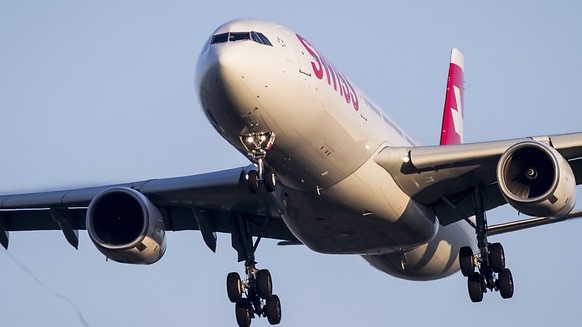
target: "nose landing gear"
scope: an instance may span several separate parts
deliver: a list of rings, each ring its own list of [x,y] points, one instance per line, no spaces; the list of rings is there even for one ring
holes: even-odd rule
[[[252,170],[247,173],[246,178],[251,193],[257,193],[260,188],[260,183],[264,184],[265,188],[268,192],[273,192],[276,187],[276,177],[274,173],[271,169],[265,167],[264,159],[266,158],[267,151],[271,149],[275,140],[275,134],[272,132],[251,132],[253,133],[244,134],[239,137],[247,152],[247,156],[257,165],[258,170]]]

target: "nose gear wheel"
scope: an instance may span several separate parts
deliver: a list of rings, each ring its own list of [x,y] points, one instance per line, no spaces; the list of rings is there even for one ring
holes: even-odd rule
[[[267,154],[267,151],[271,149],[275,140],[275,134],[272,132],[253,132],[251,133],[243,134],[239,136],[241,142],[247,151],[247,155],[252,162],[256,164],[258,170],[252,170],[247,173],[246,178],[251,193],[256,193],[260,190],[260,185],[264,183],[265,189],[269,192],[273,192],[276,187],[276,177],[273,171],[265,166],[264,160]]]

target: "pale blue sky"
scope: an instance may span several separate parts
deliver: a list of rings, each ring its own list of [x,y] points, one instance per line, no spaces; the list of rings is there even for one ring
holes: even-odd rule
[[[465,140],[471,142],[582,130],[582,80],[581,9],[579,2],[493,1],[470,4],[466,1],[405,1],[388,4],[365,4],[361,1],[336,1],[325,4],[312,1],[98,1],[0,1],[0,193],[6,193],[184,175],[246,165],[247,161],[216,134],[202,114],[193,85],[193,73],[197,56],[213,29],[226,21],[246,16],[276,21],[302,34],[422,144],[437,144],[450,49],[457,46],[465,55]],[[437,324],[484,326],[510,323],[531,326],[564,325],[578,321],[582,249],[582,220],[495,237],[504,244],[517,287],[513,300],[502,300],[498,294],[486,294],[483,304],[471,304],[466,289],[466,280],[460,274],[434,282],[408,282],[377,272],[357,256],[328,256],[314,253],[304,247],[278,247],[273,241],[264,241],[258,250],[259,265],[270,269],[283,306],[282,326],[389,326]],[[218,254],[211,254],[197,232],[169,233],[167,255],[153,266],[129,266],[107,261],[92,245],[85,231],[81,233],[80,251],[73,250],[59,232],[12,233],[9,253],[27,266],[45,286],[74,302],[90,326],[235,326],[234,309],[226,297],[225,278],[229,271],[243,272],[227,235],[219,235]],[[0,250],[0,315],[3,326],[82,325],[71,305],[38,284]],[[489,214],[491,223],[517,218],[515,211],[507,207]],[[268,326],[266,319],[254,320],[252,326]]]

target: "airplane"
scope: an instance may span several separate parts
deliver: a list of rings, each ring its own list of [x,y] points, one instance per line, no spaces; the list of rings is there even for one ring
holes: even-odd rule
[[[153,264],[162,257],[166,248],[165,231],[199,230],[206,245],[215,252],[217,232],[230,234],[240,262],[244,262],[244,276],[232,271],[226,278],[227,296],[234,305],[236,321],[240,327],[250,326],[253,318],[264,317],[274,326],[282,320],[281,300],[274,292],[270,270],[258,268],[255,253],[263,237],[279,240],[281,245],[302,244],[319,253],[360,255],[374,267],[392,276],[409,280],[431,280],[443,278],[459,271],[465,276],[471,301],[480,302],[486,292],[499,292],[503,298],[512,298],[514,291],[512,274],[505,264],[505,253],[501,243],[489,243],[489,236],[560,222],[582,216],[582,212],[575,209],[576,185],[582,183],[582,133],[528,137],[517,139],[463,144],[464,55],[457,49],[452,50],[439,146],[422,146],[403,130],[381,107],[368,97],[304,37],[278,24],[260,20],[238,19],[219,26],[205,44],[197,61],[195,81],[203,111],[216,131],[251,162],[248,166],[189,176],[36,193],[0,195],[0,244],[8,250],[10,231],[61,230],[69,244],[78,248],[78,231],[86,229],[94,245],[110,260],[130,264]],[[488,225],[486,211],[507,204],[531,218],[494,225]]]

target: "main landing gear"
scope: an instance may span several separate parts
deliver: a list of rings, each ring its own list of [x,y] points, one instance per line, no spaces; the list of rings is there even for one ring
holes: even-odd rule
[[[259,191],[261,183],[264,184],[265,188],[268,192],[273,192],[276,187],[276,177],[274,173],[271,169],[265,167],[264,158],[266,157],[267,151],[271,149],[275,139],[275,134],[272,132],[254,132],[252,133],[244,134],[239,137],[248,152],[247,153],[248,157],[257,165],[258,170],[252,170],[247,173],[246,178],[250,192],[255,194]]]
[[[236,272],[229,273],[227,277],[227,291],[229,300],[235,304],[235,314],[237,322],[240,327],[248,327],[255,316],[262,317],[266,317],[271,325],[279,324],[281,320],[281,303],[279,297],[272,293],[272,281],[270,273],[267,269],[262,269],[258,270],[254,264],[246,265],[246,273],[247,279],[241,280],[240,275]]]
[[[235,304],[235,314],[237,322],[240,327],[249,327],[253,318],[260,317],[266,317],[271,325],[280,324],[282,312],[280,298],[273,293],[273,284],[270,272],[266,269],[257,269],[255,259],[255,251],[261,238],[259,237],[254,244],[250,230],[250,220],[237,214],[234,220],[236,226],[232,235],[232,245],[238,253],[239,261],[245,261],[245,278],[241,279],[240,275],[236,272],[229,273],[226,280],[227,294],[230,301]]]
[[[474,194],[476,208],[476,232],[479,251],[475,256],[471,247],[466,246],[461,248],[459,254],[459,261],[462,274],[468,278],[468,288],[470,299],[474,302],[481,302],[483,298],[483,294],[489,291],[499,291],[502,298],[507,299],[512,297],[514,293],[514,286],[511,271],[505,267],[505,256],[503,248],[500,243],[489,243],[487,239],[487,222],[482,203],[483,203],[482,196],[478,187]]]

